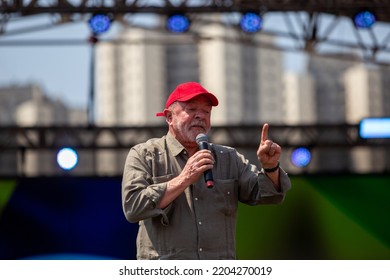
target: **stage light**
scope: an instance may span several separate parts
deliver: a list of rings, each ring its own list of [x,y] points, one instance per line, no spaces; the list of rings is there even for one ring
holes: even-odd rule
[[[93,34],[97,35],[101,34],[105,32],[110,28],[112,20],[111,17],[105,14],[95,14],[90,18],[89,23],[90,28],[93,33]]]
[[[62,148],[57,154],[57,162],[60,167],[65,170],[70,170],[74,168],[77,165],[78,161],[78,156],[75,150],[74,150],[70,148]]]
[[[356,27],[361,28],[370,28],[375,24],[376,20],[376,19],[375,15],[371,12],[367,10],[359,12],[354,16],[354,23]]]
[[[308,148],[303,147],[299,147],[294,150],[291,155],[291,162],[297,167],[307,167],[311,160],[311,153]]]
[[[364,139],[368,139],[372,138],[377,139],[386,138],[390,138],[390,117],[386,117],[388,118],[366,118],[361,120],[359,127],[359,136]]]
[[[167,18],[166,25],[167,30],[168,30],[173,33],[183,33],[189,30],[190,25],[190,21],[188,17],[186,15],[182,14],[176,14],[172,15]]]
[[[259,14],[251,12],[249,12],[244,14],[243,14],[240,21],[240,26],[243,31],[249,33],[254,33],[258,31],[262,28],[263,19],[261,18]]]

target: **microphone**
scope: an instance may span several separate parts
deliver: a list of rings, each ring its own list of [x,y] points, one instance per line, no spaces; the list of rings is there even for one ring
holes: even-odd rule
[[[200,150],[209,150],[208,138],[206,134],[200,133],[202,134],[198,134],[196,138],[196,141],[198,145]],[[208,188],[212,188],[214,185],[212,170],[211,169],[204,171],[204,177],[206,185]]]

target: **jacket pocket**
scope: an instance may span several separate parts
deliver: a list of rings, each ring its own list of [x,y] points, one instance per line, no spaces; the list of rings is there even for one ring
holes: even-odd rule
[[[235,179],[215,179],[214,181],[215,185],[213,189],[215,197],[214,201],[216,201],[220,211],[224,212],[224,214],[229,216],[234,215],[237,209],[238,201],[237,197],[238,191],[238,181]]]

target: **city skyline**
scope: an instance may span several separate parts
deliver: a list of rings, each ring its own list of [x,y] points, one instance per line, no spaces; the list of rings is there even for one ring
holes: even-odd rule
[[[63,102],[70,107],[87,110],[91,89],[91,46],[88,42],[90,32],[87,23],[81,20],[80,22],[70,23],[38,31],[29,32],[4,36],[0,36],[0,43],[15,39],[23,39],[35,41],[38,45],[18,45],[12,46],[0,45],[0,86],[7,87],[14,85],[21,86],[36,84],[50,97]],[[284,74],[288,73],[305,75],[309,72],[308,66],[309,55],[305,53],[280,51]],[[21,19],[13,24],[9,23],[11,34],[12,34],[11,26],[27,26],[29,21],[47,23],[48,18],[43,16],[33,16],[28,19]],[[102,36],[102,41],[114,39],[123,27],[115,22],[108,33]],[[265,21],[270,26],[282,25],[281,19],[271,14]],[[42,44],[38,42],[42,39],[49,43],[51,38],[55,41],[61,38],[66,42],[70,40],[66,46],[64,43]],[[140,17],[138,21],[143,23],[150,22],[150,29],[156,29],[152,19],[145,20]],[[168,95],[176,80],[171,80],[168,89],[163,94]],[[341,35],[347,35],[346,31],[340,28]],[[276,38],[276,45],[280,44],[280,38]],[[98,75],[93,78],[98,82],[100,78]],[[215,93],[225,95],[224,91]],[[340,52],[347,53],[341,47]],[[159,33],[164,37],[168,34]],[[97,56],[95,63],[100,61]],[[194,48],[200,43],[194,43]],[[178,49],[182,46],[177,44]],[[176,35],[177,38],[183,35]]]
[[[70,106],[85,108],[87,107],[90,88],[90,77],[91,47],[87,40],[91,35],[87,23],[83,21],[58,25],[54,27],[28,32],[12,33],[13,29],[17,30],[21,27],[28,29],[29,25],[48,26],[51,19],[48,15],[26,17],[9,23],[10,35],[0,34],[0,86],[23,85],[32,83],[39,84],[49,95],[60,99]],[[299,52],[283,52],[283,64],[285,71],[294,72],[303,72],[306,68],[307,54]],[[117,35],[122,26],[115,22],[107,33],[101,36],[101,40],[109,40]],[[282,19],[273,14],[265,18],[264,26],[283,26]],[[140,16],[133,20],[134,24],[148,26],[148,21],[152,26],[153,18]],[[7,46],[7,41],[25,40],[25,43]]]

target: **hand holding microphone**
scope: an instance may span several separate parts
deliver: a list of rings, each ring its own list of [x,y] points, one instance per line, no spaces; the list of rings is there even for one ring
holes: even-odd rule
[[[208,138],[206,134],[200,133],[202,134],[197,135],[196,140],[200,150],[209,150]],[[214,183],[212,171],[213,170],[209,169],[204,172],[204,177],[206,185],[208,188],[212,188],[214,185]]]

